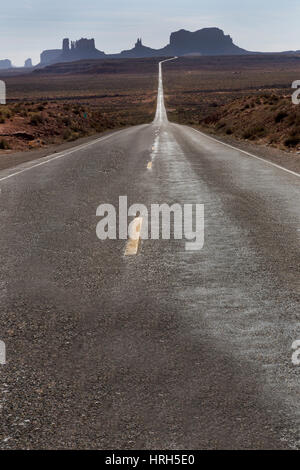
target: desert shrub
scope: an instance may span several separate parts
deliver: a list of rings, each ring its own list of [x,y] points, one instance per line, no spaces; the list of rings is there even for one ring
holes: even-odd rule
[[[30,119],[30,124],[33,125],[37,126],[39,124],[43,123],[44,120],[41,114],[35,113],[37,114],[33,114]]]
[[[296,127],[294,128],[290,131],[290,133],[289,137],[294,137],[298,135],[299,131],[300,130]]]
[[[77,133],[84,132],[84,130],[81,125],[80,125],[75,122],[75,123],[72,124],[71,129],[73,132]]]
[[[17,113],[19,113],[22,108],[22,104],[20,103],[16,103],[14,106],[14,111]]]
[[[297,119],[297,115],[295,113],[291,113],[293,114],[290,114],[287,121],[289,125],[291,125],[295,124],[295,123]]]
[[[264,136],[266,131],[264,127],[261,125],[256,125],[245,130],[245,131],[243,134],[243,138],[246,139],[255,139],[256,137],[260,137]]]
[[[203,119],[199,119],[198,122],[200,125],[202,122],[208,125],[210,124],[214,124],[218,123],[219,119],[219,116],[216,114],[212,114],[214,115],[207,116],[207,117]],[[223,124],[219,128],[224,127],[225,124]]]
[[[83,109],[79,106],[78,106],[73,109],[73,113],[76,115],[80,115],[83,111]]]
[[[288,116],[288,115],[289,114],[284,111],[280,111],[275,117],[274,119],[276,123],[280,123],[282,120]]]
[[[71,136],[71,131],[68,129],[66,129],[63,134],[63,139],[65,140],[69,140]]]
[[[70,134],[68,140],[69,141],[73,141],[79,138],[80,136],[81,135],[77,132],[70,132]]]
[[[70,118],[66,116],[67,117],[62,118],[62,121],[65,126],[70,126],[71,124],[71,120]]]
[[[257,135],[261,136],[265,134],[266,131],[264,126],[259,124],[253,127],[253,132]]]
[[[95,125],[93,126],[96,132],[99,133],[103,132],[104,128],[105,129],[103,125],[100,123],[95,123]]]
[[[248,139],[252,137],[252,132],[251,134],[250,130],[245,130],[242,135],[242,136],[244,139]]]
[[[267,104],[269,102],[270,98],[270,94],[265,93],[261,95],[262,99],[263,99],[265,104]]]
[[[284,145],[287,147],[293,147],[297,146],[300,142],[300,138],[295,136],[291,136],[284,141]]]
[[[226,123],[225,125],[225,122],[221,121],[216,125],[216,129],[219,130],[225,127]]]
[[[10,147],[6,140],[5,139],[1,139],[0,142],[0,149],[5,150],[9,149]]]
[[[298,115],[300,114],[296,115],[295,122],[293,123],[297,126],[300,126],[300,115]]]

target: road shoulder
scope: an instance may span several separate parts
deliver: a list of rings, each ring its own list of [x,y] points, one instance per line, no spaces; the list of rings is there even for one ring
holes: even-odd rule
[[[68,150],[73,148],[93,141],[99,138],[107,136],[115,133],[126,128],[125,127],[120,129],[108,130],[102,133],[98,133],[87,137],[80,138],[74,141],[62,143],[63,144],[54,144],[37,149],[19,152],[9,153],[0,153],[0,171],[13,168],[19,165],[33,161],[38,160],[45,157]]]
[[[293,172],[300,173],[300,153],[290,152],[285,151],[265,145],[259,145],[249,141],[244,141],[235,139],[230,136],[221,136],[217,134],[212,133],[208,133],[206,129],[198,128],[199,127],[191,127],[214,139],[243,151],[248,152],[258,157],[262,158],[275,164],[283,167]]]

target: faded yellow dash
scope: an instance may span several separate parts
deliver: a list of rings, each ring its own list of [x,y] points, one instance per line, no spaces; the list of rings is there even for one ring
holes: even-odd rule
[[[152,169],[152,162],[149,162],[147,166],[147,169]]]
[[[142,226],[143,218],[141,217],[136,217],[130,225],[130,235],[128,240],[127,243],[125,251],[125,256],[137,255],[140,239]]]

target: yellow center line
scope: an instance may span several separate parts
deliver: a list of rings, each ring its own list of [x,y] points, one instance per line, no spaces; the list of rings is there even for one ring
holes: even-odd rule
[[[136,217],[133,221],[130,226],[130,235],[126,245],[125,254],[125,256],[129,256],[136,255],[138,251],[141,233],[141,231],[143,219],[142,217]]]
[[[152,169],[152,162],[148,162],[147,167],[147,169]]]

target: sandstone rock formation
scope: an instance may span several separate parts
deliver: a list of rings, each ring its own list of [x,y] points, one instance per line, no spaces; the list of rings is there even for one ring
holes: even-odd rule
[[[238,54],[240,55],[248,52],[240,48],[234,44],[232,39],[229,35],[225,35],[221,29],[217,28],[205,28],[194,32],[187,31],[182,29],[171,34],[169,45],[164,48],[163,51],[168,53],[179,55],[193,54],[210,55],[234,55]]]
[[[71,41],[67,38],[63,39],[62,49],[48,50],[41,52],[41,66],[64,62],[69,62],[88,59],[115,58],[139,58],[159,56],[167,56],[174,55],[181,56],[194,54],[195,55],[240,55],[249,53],[234,44],[232,39],[229,35],[225,35],[221,29],[217,28],[205,28],[194,32],[184,30],[180,30],[171,34],[169,44],[161,49],[154,49],[144,46],[140,37],[134,47],[129,50],[125,50],[118,54],[107,55],[103,52],[96,49],[95,40],[83,38],[77,41]]]
[[[142,39],[138,38],[133,49],[129,50],[125,50],[123,51],[119,54],[117,54],[118,57],[122,58],[138,58],[151,57],[157,55],[157,51],[156,50],[149,47],[144,46],[142,43]]]
[[[56,49],[52,50],[46,50],[41,53],[40,58],[40,64],[44,66],[44,65],[48,65],[56,63],[59,59],[60,55],[62,54],[62,50],[60,49]]]
[[[32,60],[31,58],[27,58],[29,59],[25,60],[24,67],[27,68],[31,68],[33,67]]]
[[[95,39],[90,39],[82,38],[77,41],[71,41],[67,38],[63,39],[62,49],[48,50],[42,52],[41,57],[41,65],[50,65],[55,63],[66,62],[88,59],[97,59],[105,57],[105,53],[96,49],[95,44]]]
[[[170,41],[168,45],[161,49],[156,50],[143,45],[141,39],[138,39],[133,49],[123,51],[119,54],[114,55],[114,57],[123,58],[135,57],[137,58],[159,56],[168,56],[172,55],[181,56],[194,54],[195,55],[240,55],[249,53],[245,50],[240,48],[234,44],[232,39],[229,35],[225,35],[221,29],[217,28],[206,28],[193,32],[187,31],[183,29],[172,33],[170,37]]]
[[[7,69],[12,68],[12,64],[10,60],[6,59],[2,60],[0,60],[0,69]]]

